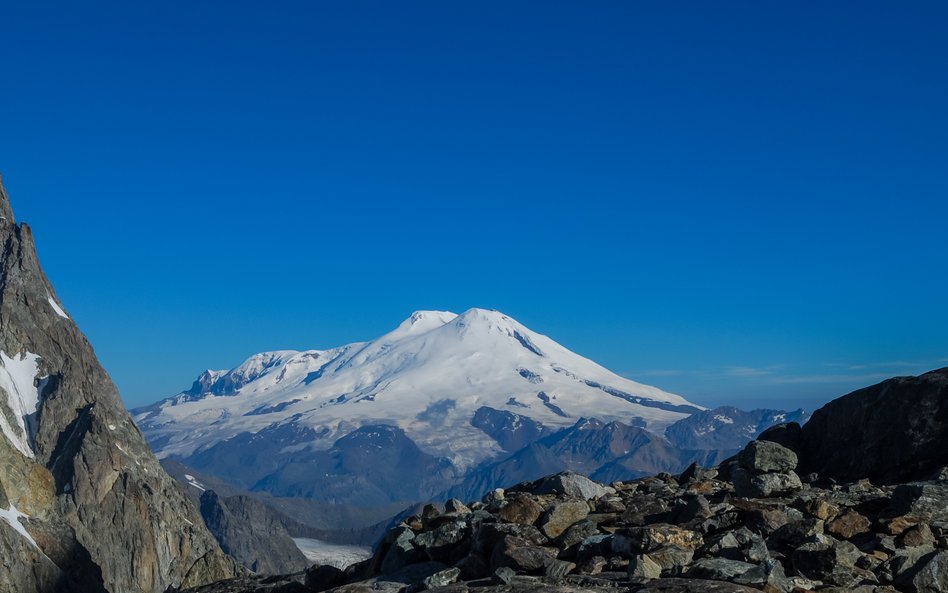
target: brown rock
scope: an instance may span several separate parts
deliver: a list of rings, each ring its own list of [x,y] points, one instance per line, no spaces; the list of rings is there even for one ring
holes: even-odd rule
[[[585,518],[589,515],[589,509],[588,504],[584,501],[577,500],[573,501],[567,501],[555,504],[546,512],[540,521],[540,529],[549,538],[556,538],[572,525]]]
[[[926,523],[921,523],[908,529],[901,534],[899,541],[902,547],[915,547],[925,545],[935,545],[936,539],[930,527]]]
[[[531,495],[523,493],[512,493],[507,496],[507,504],[497,514],[498,517],[507,522],[531,525],[535,523],[542,513],[543,509],[540,505]]]
[[[817,498],[809,502],[806,506],[806,511],[813,516],[824,521],[829,521],[835,518],[839,513],[839,507],[822,499]]]
[[[666,546],[675,546],[679,548],[693,550],[701,546],[703,542],[701,535],[696,532],[673,525],[667,524],[655,524],[641,527],[634,527],[615,534],[612,541],[612,546],[615,553],[630,557],[642,553],[650,552]]]
[[[856,536],[870,531],[871,523],[866,517],[850,509],[845,511],[826,525],[826,531],[832,535],[844,539],[849,539]]]

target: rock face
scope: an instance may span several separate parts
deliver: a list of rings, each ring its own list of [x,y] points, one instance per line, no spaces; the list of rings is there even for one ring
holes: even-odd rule
[[[857,391],[833,401],[816,412],[802,430],[801,475],[812,472],[844,482],[866,477],[877,483],[894,483],[924,478],[931,472],[948,464],[948,367],[916,377],[897,377]]]
[[[162,470],[119,399],[117,391],[95,357],[92,348],[65,311],[38,263],[30,227],[15,224],[6,193],[0,188],[0,443],[0,583],[17,591],[66,591],[161,592],[170,586],[201,584],[235,575],[235,564],[221,551],[175,483]]]
[[[255,572],[265,574],[284,574],[306,569],[310,564],[296,545],[285,528],[271,510],[262,503],[247,496],[222,497],[209,489],[200,498],[200,511],[205,524],[221,545],[223,550],[243,566]]]

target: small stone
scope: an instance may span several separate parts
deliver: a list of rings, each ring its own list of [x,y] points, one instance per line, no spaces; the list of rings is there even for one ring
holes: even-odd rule
[[[553,560],[544,568],[544,576],[556,579],[562,578],[576,569],[576,563],[560,560]]]
[[[423,584],[425,589],[432,589],[449,585],[457,581],[461,573],[460,568],[452,567],[434,574],[424,579]]]
[[[831,520],[839,514],[839,507],[820,498],[817,498],[810,501],[805,507],[807,512],[820,520],[827,521]]]
[[[494,581],[506,585],[510,585],[512,580],[516,575],[516,571],[506,566],[503,566],[496,569],[493,574]]]
[[[647,555],[638,555],[629,560],[629,578],[654,579],[660,578],[662,569],[660,565],[654,561]]]
[[[445,505],[445,509],[447,513],[464,514],[470,513],[471,509],[467,507],[464,503],[457,499],[450,499]]]
[[[726,581],[732,581],[737,577],[746,573],[756,567],[754,564],[721,558],[705,558],[694,562],[686,571],[686,575],[690,578],[715,580]]]

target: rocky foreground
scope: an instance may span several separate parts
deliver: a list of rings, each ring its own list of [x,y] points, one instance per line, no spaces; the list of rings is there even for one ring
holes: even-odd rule
[[[948,591],[948,471],[935,472],[931,479],[878,487],[865,480],[843,484],[795,473],[799,462],[797,453],[773,440],[793,445],[800,429],[792,425],[770,430],[732,459],[715,469],[690,468],[678,477],[666,474],[603,486],[577,474],[560,474],[491,493],[470,506],[453,499],[442,507],[431,505],[391,530],[378,547],[374,557],[345,571],[322,565],[294,575],[237,579],[190,590],[195,593],[327,591],[358,593],[365,591],[554,591],[707,592],[711,593],[837,591],[872,593],[894,591],[929,593]]]

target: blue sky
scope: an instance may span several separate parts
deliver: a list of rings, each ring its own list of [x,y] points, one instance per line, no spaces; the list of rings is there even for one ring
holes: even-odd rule
[[[495,308],[618,372],[710,405],[809,407],[887,376],[948,366],[948,114],[947,4],[874,2],[371,2],[4,3],[0,8],[3,91],[0,95],[0,167],[18,217],[34,226],[43,263],[65,306],[87,334],[130,405],[145,403],[184,389],[203,367],[230,368],[257,350],[328,347],[381,335],[416,309]]]

